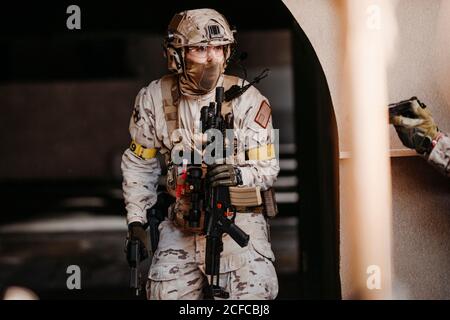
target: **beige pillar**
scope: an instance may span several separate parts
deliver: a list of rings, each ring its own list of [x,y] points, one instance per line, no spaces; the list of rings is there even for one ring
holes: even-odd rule
[[[341,83],[340,104],[348,118],[346,132],[349,143],[349,157],[341,172],[344,194],[342,207],[347,208],[344,221],[347,225],[342,225],[342,232],[346,232],[347,243],[350,254],[347,266],[351,278],[348,298],[357,299],[388,299],[392,298],[391,267],[391,181],[390,176],[388,116],[386,110],[388,102],[386,74],[387,60],[395,32],[390,3],[384,0],[375,1],[363,0],[343,0],[337,2],[337,10],[341,18],[342,28],[340,52],[341,52]]]

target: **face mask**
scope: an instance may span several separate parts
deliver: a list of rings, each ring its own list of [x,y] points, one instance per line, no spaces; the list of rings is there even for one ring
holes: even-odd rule
[[[220,77],[223,72],[223,62],[196,63],[190,61],[186,61],[186,69],[180,79],[180,84],[182,92],[191,95],[202,95],[207,93],[214,89]]]

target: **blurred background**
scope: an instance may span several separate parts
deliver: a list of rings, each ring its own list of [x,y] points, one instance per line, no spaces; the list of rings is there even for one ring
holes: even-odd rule
[[[162,42],[167,25],[174,14],[185,9],[212,7],[224,14],[237,29],[238,49],[249,54],[244,63],[250,80],[267,67],[271,74],[257,86],[272,104],[274,128],[280,128],[280,176],[275,186],[280,215],[271,222],[272,242],[280,284],[279,299],[295,299],[309,296],[305,292],[314,277],[302,282],[302,273],[316,273],[317,278],[326,273],[335,279],[329,284],[333,297],[339,296],[337,254],[328,263],[333,272],[328,274],[319,255],[316,260],[312,254],[302,268],[299,178],[306,182],[304,207],[313,211],[313,203],[318,201],[315,173],[320,171],[317,158],[298,152],[301,144],[312,144],[314,120],[302,127],[311,136],[303,140],[294,138],[299,134],[296,118],[321,109],[294,113],[295,103],[314,106],[314,96],[324,91],[323,103],[330,117],[332,113],[328,90],[320,65],[308,40],[281,1],[269,1],[261,7],[250,2],[218,1],[175,1],[158,3],[157,7],[148,2],[113,3],[112,2],[77,2],[81,10],[81,30],[67,30],[66,25],[68,1],[44,7],[39,3],[9,5],[1,11],[0,76],[0,146],[2,152],[0,170],[1,215],[0,220],[0,284],[3,289],[14,284],[30,288],[42,299],[134,299],[133,292],[128,288],[129,272],[123,251],[126,234],[125,214],[121,186],[120,157],[130,142],[128,127],[135,96],[142,87],[167,73],[162,51]],[[302,226],[306,238],[314,233],[320,235],[320,224],[336,221],[331,210],[327,218],[310,216]],[[77,264],[81,270],[81,290],[67,290],[67,268]],[[335,224],[330,224],[329,239],[313,245],[336,253]],[[300,175],[298,169],[301,156],[305,159],[304,168],[313,168]],[[232,66],[228,73],[243,77],[242,70]],[[300,89],[294,94],[295,80]],[[328,143],[330,152],[336,150]],[[336,198],[329,198],[334,206]]]

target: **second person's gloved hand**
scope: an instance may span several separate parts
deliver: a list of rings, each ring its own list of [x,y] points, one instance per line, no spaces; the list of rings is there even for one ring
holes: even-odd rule
[[[394,116],[389,120],[393,124],[400,139],[405,146],[409,148],[414,149],[421,154],[429,152],[432,145],[432,141],[436,138],[439,132],[436,124],[433,119],[430,111],[426,108],[421,108],[418,99],[411,104],[411,111],[418,118],[411,118],[404,116]]]

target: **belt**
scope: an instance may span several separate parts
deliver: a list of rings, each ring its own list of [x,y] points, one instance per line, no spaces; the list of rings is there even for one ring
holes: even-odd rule
[[[262,205],[258,206],[247,207],[243,206],[237,206],[235,207],[237,212],[242,213],[246,213],[263,214],[264,212],[264,206]]]

